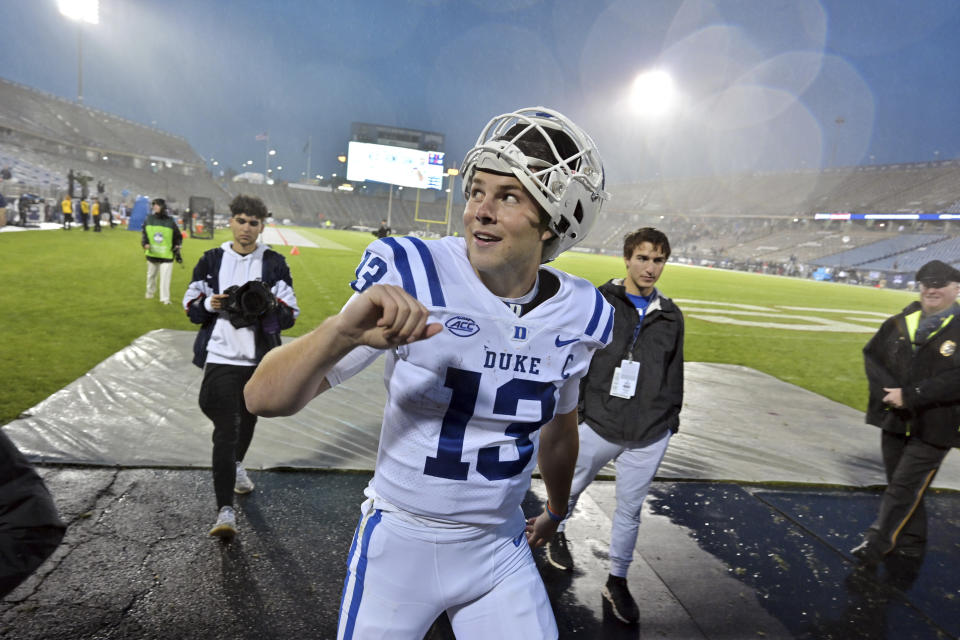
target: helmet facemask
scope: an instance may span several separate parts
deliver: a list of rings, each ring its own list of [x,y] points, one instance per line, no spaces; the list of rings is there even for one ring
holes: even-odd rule
[[[598,216],[602,203],[609,196],[603,191],[604,173],[598,150],[587,134],[559,112],[536,106],[493,118],[484,129],[474,147],[466,155],[461,170],[465,197],[469,200],[469,191],[474,172],[480,170],[515,176],[548,217],[547,227],[555,236],[544,242],[542,261],[547,263],[586,237]]]

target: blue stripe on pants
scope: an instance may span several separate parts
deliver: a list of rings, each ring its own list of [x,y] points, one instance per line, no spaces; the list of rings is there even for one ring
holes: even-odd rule
[[[349,566],[356,549],[357,542],[360,541],[360,554],[354,574],[354,586],[347,618],[347,622],[343,636],[344,640],[352,639],[358,611],[362,597],[369,544],[373,531],[381,520],[382,514],[381,510],[375,510],[373,515],[369,517],[366,523],[359,525],[348,560],[348,574],[346,580],[350,579]],[[344,584],[344,596],[346,592],[347,582]],[[362,539],[358,541],[357,537],[362,535]]]

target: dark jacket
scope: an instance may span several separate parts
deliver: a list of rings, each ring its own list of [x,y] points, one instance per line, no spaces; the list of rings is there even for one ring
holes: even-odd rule
[[[684,323],[681,311],[671,300],[659,294],[648,309],[635,342],[634,333],[639,320],[639,312],[627,296],[621,279],[608,281],[599,290],[615,310],[613,334],[608,346],[594,354],[588,373],[581,382],[580,399],[580,417],[600,436],[611,441],[645,444],[660,438],[668,429],[677,432],[683,396],[683,355]],[[640,363],[636,393],[630,400],[610,395],[614,370],[629,353]]]
[[[207,311],[204,302],[207,296],[200,294],[188,301],[186,311],[191,322],[202,325],[195,340],[193,364],[201,368],[205,366],[207,355],[207,346],[219,313]],[[222,293],[219,281],[219,274],[224,252],[222,248],[218,247],[205,252],[194,269],[193,282],[206,282],[215,294]],[[271,290],[277,282],[282,280],[292,287],[292,280],[288,266],[283,256],[271,249],[264,251],[261,280]],[[274,313],[280,331],[291,328],[295,322],[295,312],[283,300],[279,300]],[[264,334],[262,321],[253,327],[255,332],[256,358],[258,362],[277,342]]]
[[[59,517],[53,501],[42,479],[8,437],[0,431],[0,599],[9,593],[44,562],[59,545],[67,528]]]
[[[865,367],[869,385],[869,395],[866,422],[891,432],[915,436],[930,444],[943,447],[960,447],[960,351],[960,307],[955,307],[951,320],[914,349],[908,321],[913,314],[919,315],[921,307],[919,302],[914,302],[901,312],[887,319],[863,349]],[[904,409],[895,409],[882,402],[885,388],[902,388]]]

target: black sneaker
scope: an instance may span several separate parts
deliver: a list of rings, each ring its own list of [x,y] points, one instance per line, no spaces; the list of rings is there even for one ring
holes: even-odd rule
[[[851,555],[855,557],[860,564],[871,566],[878,564],[884,555],[880,549],[878,544],[869,539],[865,539],[862,543],[850,550]]]
[[[628,590],[626,578],[609,575],[606,583],[602,590],[602,595],[609,603],[615,616],[624,623],[629,624],[636,624],[639,620],[639,611],[636,602]]]
[[[558,530],[546,546],[546,556],[549,563],[558,569],[565,571],[570,571],[573,567],[573,561],[569,550],[564,532]]]

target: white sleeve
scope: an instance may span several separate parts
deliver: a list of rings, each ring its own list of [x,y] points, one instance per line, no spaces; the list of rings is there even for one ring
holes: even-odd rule
[[[375,361],[385,351],[367,346],[361,346],[354,349],[336,363],[328,372],[325,377],[330,386],[334,387],[344,382],[364,369]],[[356,293],[342,307],[341,311],[360,295]]]
[[[300,313],[297,299],[293,288],[285,280],[278,280],[272,287],[271,292],[276,298],[288,307],[292,309],[294,318],[298,317]]]
[[[208,301],[213,294],[213,290],[207,282],[202,280],[197,280],[190,282],[182,300],[182,305],[186,310],[190,303],[202,296],[206,297],[205,304],[209,303]],[[205,307],[208,311],[212,312],[212,309]]]
[[[330,386],[334,387],[344,382],[364,369],[375,361],[385,351],[366,346],[360,346],[351,351],[333,366],[328,372],[325,377]]]
[[[578,405],[579,395],[579,383],[582,376],[577,376],[566,379],[559,390],[559,396],[556,410],[556,414],[565,414],[576,409]]]

